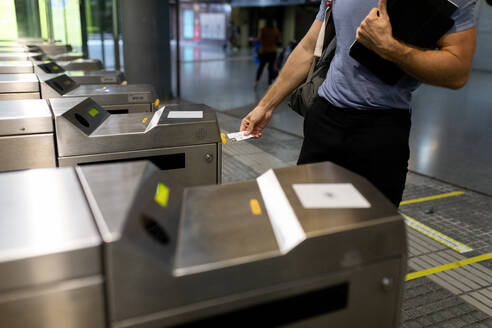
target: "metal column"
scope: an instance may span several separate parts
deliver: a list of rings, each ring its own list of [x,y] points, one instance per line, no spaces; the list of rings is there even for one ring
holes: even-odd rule
[[[124,47],[124,60],[125,72],[129,83],[149,83],[154,86],[159,96],[164,99],[168,99],[172,97],[171,90],[170,42],[169,5],[168,1],[156,0],[142,0],[138,1],[130,0],[121,0],[122,27]]]

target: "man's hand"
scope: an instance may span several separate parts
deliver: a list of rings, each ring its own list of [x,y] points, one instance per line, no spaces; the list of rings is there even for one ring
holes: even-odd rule
[[[266,127],[270,120],[272,115],[272,111],[264,109],[263,107],[258,106],[252,110],[246,117],[244,117],[241,123],[240,131],[247,131],[246,135],[252,134],[254,138],[258,138],[262,136],[262,130]]]
[[[378,8],[373,8],[361,23],[356,33],[356,40],[382,57],[388,59],[389,55],[393,52],[398,43],[392,36],[392,29],[389,17],[387,11],[387,0],[379,0]]]

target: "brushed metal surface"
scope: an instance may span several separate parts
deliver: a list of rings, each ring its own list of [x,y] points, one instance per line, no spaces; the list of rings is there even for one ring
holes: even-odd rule
[[[33,73],[34,71],[33,65],[32,62],[28,61],[0,61],[0,74],[16,74]]]
[[[35,74],[0,74],[0,93],[18,93],[39,92],[39,82]]]
[[[51,112],[46,100],[7,100],[0,102],[0,136],[32,134],[37,133],[53,133],[53,122]]]
[[[84,70],[89,71],[96,70],[100,70],[104,68],[104,66],[100,60],[94,59],[76,59],[78,60],[70,61],[65,61],[59,62],[57,63],[66,70],[68,71],[73,70]]]
[[[30,59],[29,53],[21,52],[16,53],[14,52],[9,52],[1,53],[0,51],[0,61],[26,61]]]
[[[162,124],[158,124],[159,118],[168,114],[164,110],[153,113],[135,113],[112,115],[107,119],[91,134],[87,135],[65,117],[78,104],[87,98],[75,98],[68,100],[64,98],[50,99],[51,107],[55,116],[55,124],[57,133],[58,157],[80,156],[80,155],[155,149],[205,144],[220,143],[220,137],[216,114],[210,110],[204,110],[204,119],[184,120],[175,120],[173,124],[167,120]],[[217,149],[212,152],[217,159]]]
[[[53,133],[47,133],[45,134],[36,134],[26,135],[8,136],[0,137],[0,171],[7,171],[28,169],[56,167],[56,157]]]
[[[28,48],[25,46],[17,45],[14,44],[10,45],[0,45],[0,53],[17,53],[28,52]]]
[[[273,233],[269,231],[269,238],[262,234],[270,224],[256,180],[248,182],[219,186],[199,187],[187,190],[185,195],[182,216],[182,228],[175,266],[175,272],[185,274],[230,263],[235,264],[238,258],[246,259],[260,253],[255,247],[262,247],[262,253],[274,252],[280,254]],[[330,163],[317,165],[303,165],[275,170],[278,179],[306,235],[314,237],[329,233],[346,231],[362,226],[401,220],[394,207],[372,186],[364,179],[336,165]],[[303,207],[292,187],[293,184],[320,183],[346,183],[348,180],[371,204],[371,208],[347,209],[307,209]],[[260,202],[263,214],[259,216],[252,213],[249,207],[249,202],[253,197]],[[241,241],[245,246],[235,249],[229,246],[234,240]],[[225,214],[228,218],[227,222],[222,222]],[[268,242],[268,247],[261,244]]]
[[[124,80],[124,74],[119,71],[84,71],[80,70],[78,71],[68,71],[67,74],[76,82],[81,85],[86,84],[121,84]]]
[[[100,257],[100,247],[101,241],[90,210],[73,167],[62,169],[45,169],[11,172],[0,174],[0,208],[2,208],[2,218],[0,222],[0,291],[58,281],[93,274],[99,274],[101,270]]]
[[[40,99],[40,93],[38,92],[25,92],[21,93],[0,93],[0,100],[19,100],[36,99]]]
[[[68,52],[64,53],[56,54],[49,55],[50,59],[54,60],[55,61],[74,61],[72,60],[82,59],[84,56],[84,54],[80,52]]]
[[[67,52],[71,50],[71,47],[66,45],[54,44],[37,44],[37,47],[41,50],[46,54],[49,55],[53,55],[62,54]]]
[[[58,328],[72,327],[77,328],[100,328],[105,327],[104,297],[103,280],[101,276],[90,277],[66,281],[50,286],[45,286],[24,290],[13,290],[0,295],[0,326],[5,327],[25,327]]]
[[[154,243],[141,224],[141,216],[148,215],[162,227],[179,218],[163,209],[149,212],[151,208],[156,208],[153,197],[146,193],[137,192],[123,224],[120,217],[124,214],[107,210],[99,216],[110,235],[105,248],[110,315],[113,327],[157,327],[183,323],[300,294],[341,283],[348,283],[350,292],[346,309],[296,323],[292,326],[377,327],[396,327],[399,322],[399,311],[406,265],[406,252],[405,225],[395,208],[373,187],[359,177],[330,163],[320,163],[307,166],[276,170],[281,184],[306,183],[317,181],[353,182],[372,204],[371,208],[362,210],[360,219],[354,218],[354,210],[296,210],[308,238],[285,255],[278,252],[275,239],[267,215],[253,216],[249,211],[249,201],[253,197],[259,200],[264,213],[265,209],[255,181],[251,181],[214,187],[194,187],[185,190],[178,232],[168,231],[170,242]],[[154,168],[145,170],[140,166],[141,184],[148,190],[164,179]],[[108,208],[117,206],[119,198],[114,194],[111,200],[102,196],[92,198]],[[395,282],[393,290],[384,291],[380,284],[383,277],[389,277]],[[171,259],[168,254],[175,242],[179,248]],[[91,178],[94,182],[104,174],[101,166],[99,173]],[[92,184],[90,189],[96,192],[103,187]],[[127,189],[119,191],[114,186],[113,193],[128,193]],[[115,226],[119,233],[111,233],[111,226]],[[107,179],[103,185],[112,184]],[[138,185],[137,178],[131,184]],[[161,254],[155,252],[160,246]]]
[[[216,151],[216,144],[206,144],[204,145],[175,147],[134,151],[94,154],[79,156],[58,157],[58,163],[60,167],[80,165],[86,163],[108,162],[126,160],[132,159],[139,160],[165,155],[178,154],[184,154],[186,165],[184,168],[173,169],[168,171],[172,176],[186,186],[217,184],[217,176],[221,174],[218,170]],[[212,154],[215,159],[211,162],[206,161],[205,154]]]
[[[109,105],[132,104],[148,104],[153,103],[156,97],[154,89],[151,85],[141,84],[130,84],[128,85],[83,85],[63,96],[66,97],[91,97],[102,106]],[[129,99],[134,95],[134,101]]]

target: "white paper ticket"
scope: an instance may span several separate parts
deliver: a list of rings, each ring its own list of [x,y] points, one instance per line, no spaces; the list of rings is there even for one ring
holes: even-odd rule
[[[232,140],[236,141],[240,141],[249,139],[253,137],[253,135],[245,135],[246,131],[240,131],[242,132],[231,133],[227,134],[227,137]]]

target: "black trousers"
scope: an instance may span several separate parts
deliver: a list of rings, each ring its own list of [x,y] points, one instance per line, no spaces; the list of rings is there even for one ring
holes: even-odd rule
[[[264,68],[268,63],[268,81],[269,85],[272,83],[275,77],[275,68],[274,66],[276,58],[276,52],[273,53],[271,53],[259,54],[258,57],[260,61],[260,65],[257,70],[256,79],[256,81],[259,81]]]
[[[323,98],[318,96],[313,107],[307,112],[304,123],[304,140],[300,154],[298,164],[305,164],[326,161],[330,161],[356,173],[366,178],[382,192],[397,208],[401,201],[408,169],[409,149],[409,134],[411,125],[410,110],[400,109],[381,109],[367,110],[345,109],[335,107]]]

